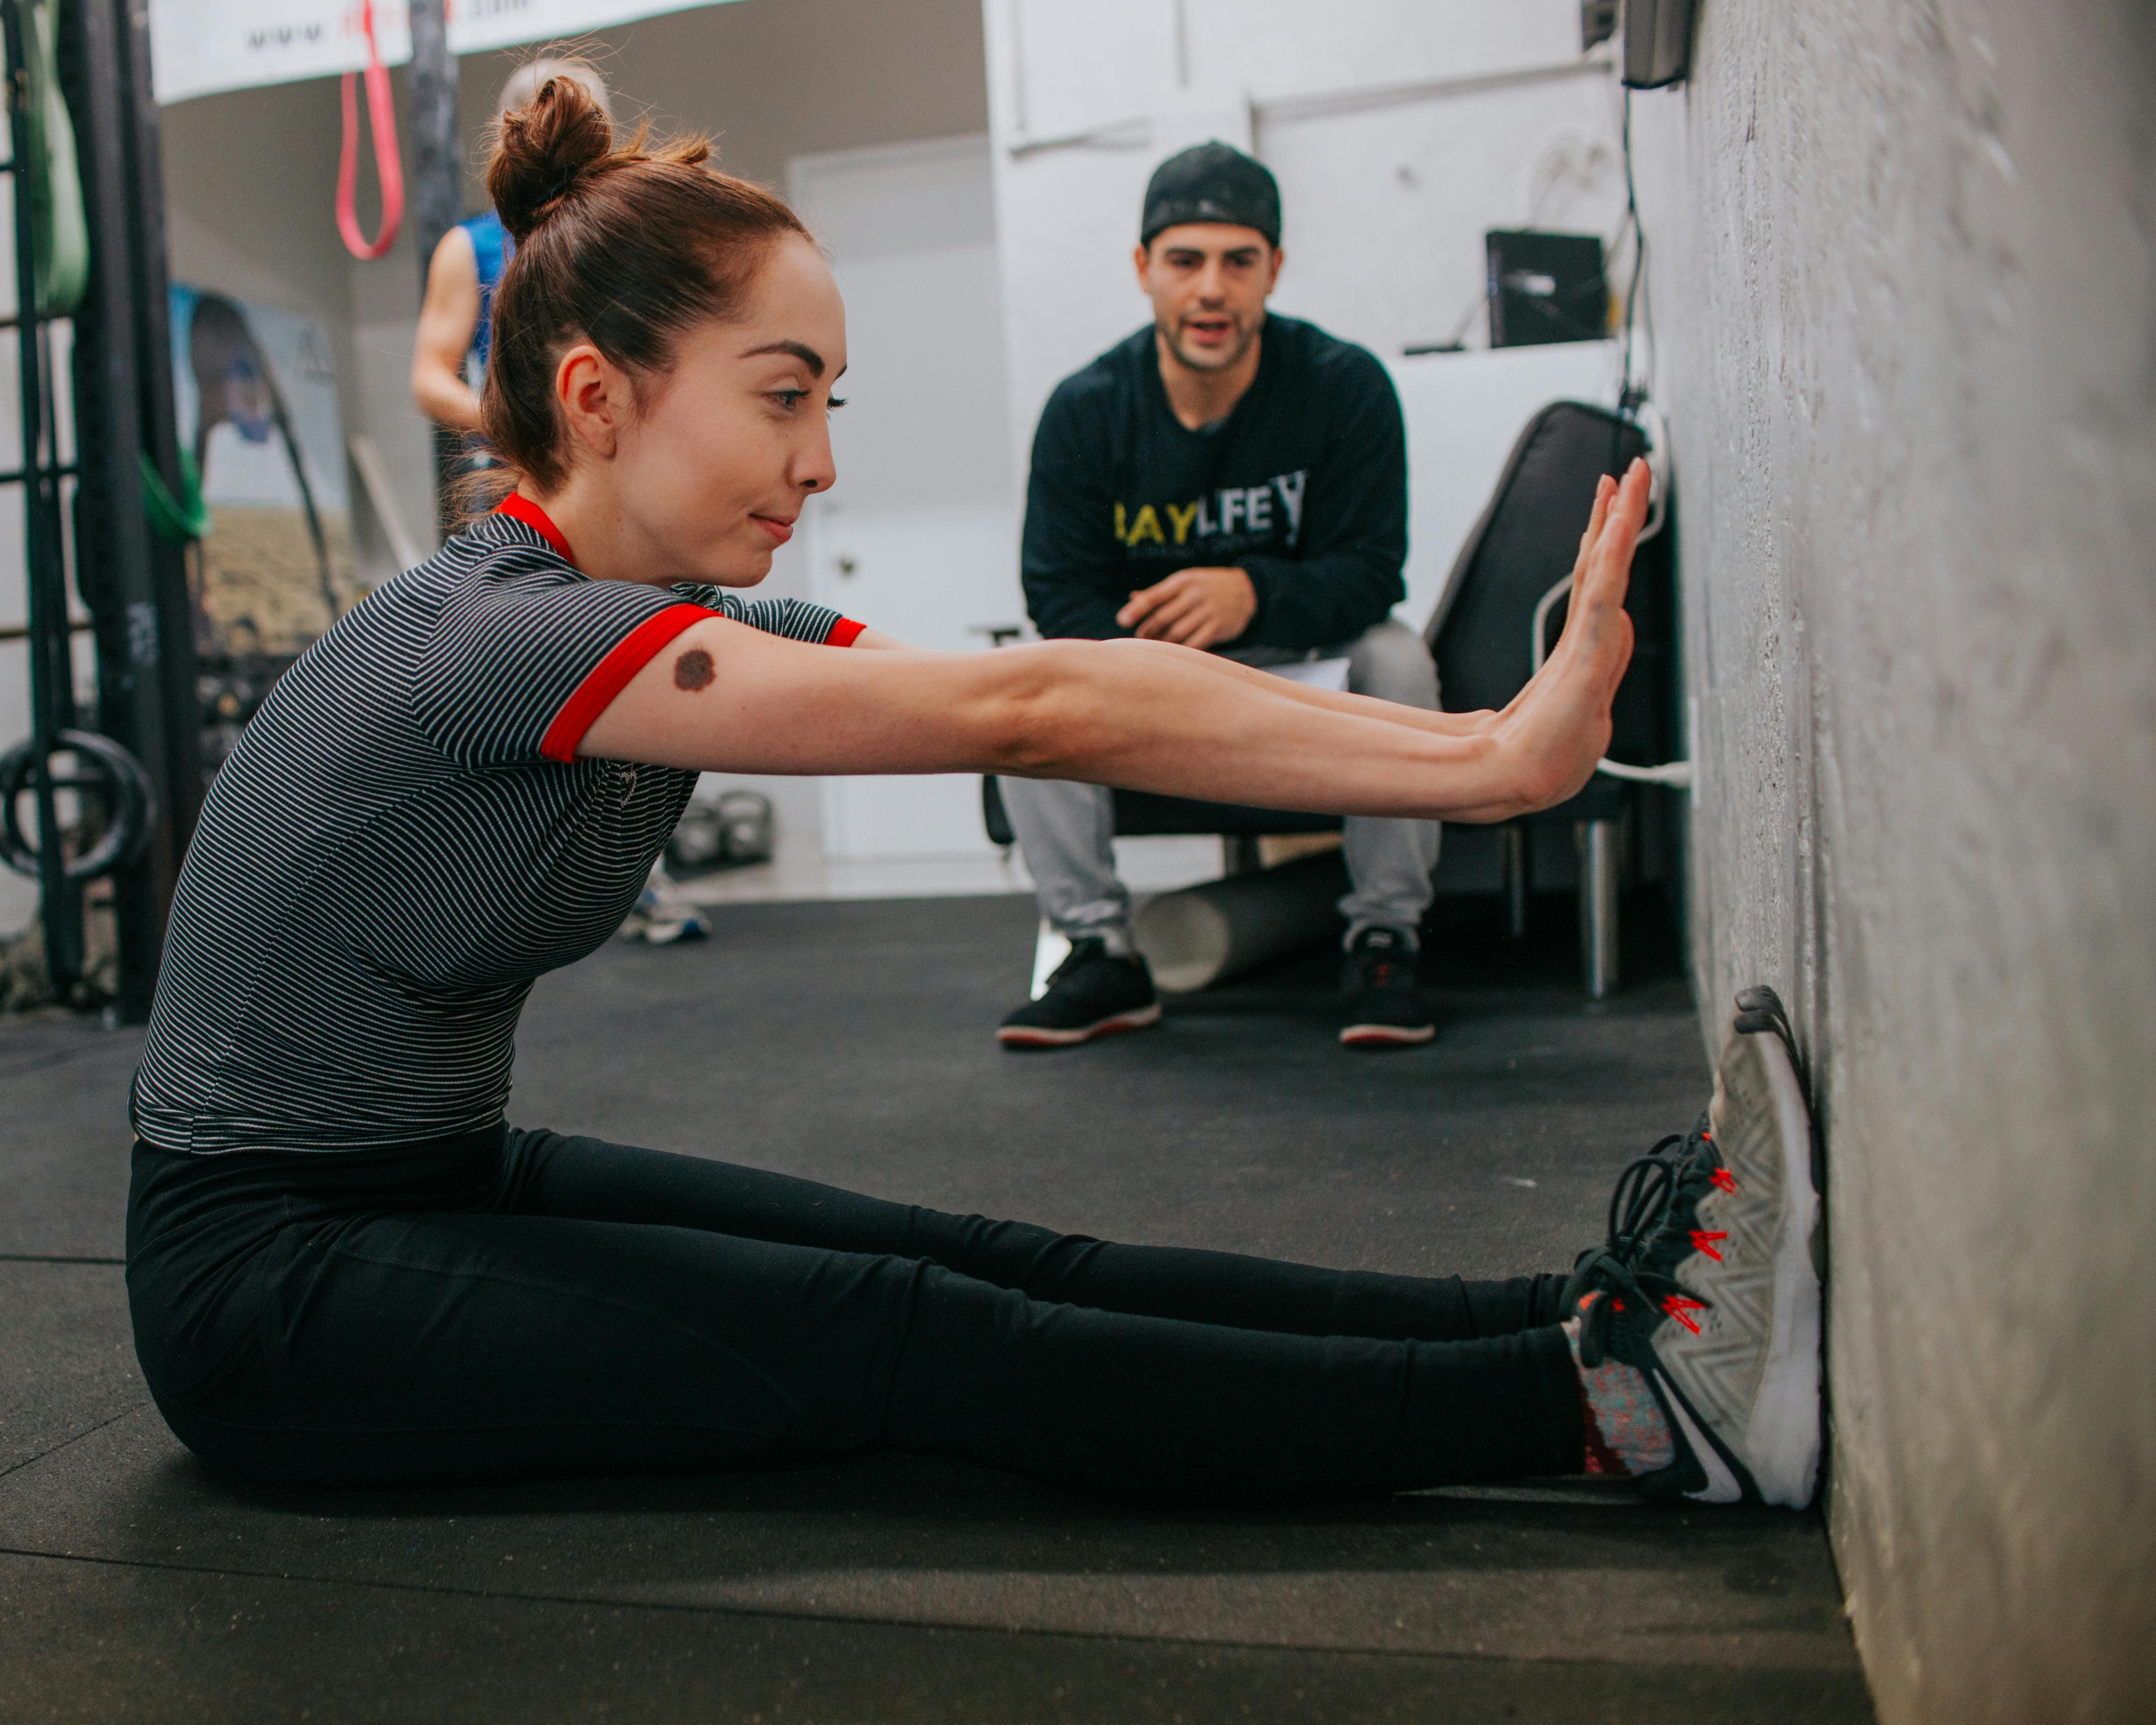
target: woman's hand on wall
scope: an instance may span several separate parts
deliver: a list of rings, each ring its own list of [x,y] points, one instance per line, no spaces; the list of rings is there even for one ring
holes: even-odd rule
[[[1558,649],[1502,714],[1447,715],[1309,690],[1189,649],[1151,641],[1054,641],[990,653],[954,654],[830,648],[786,640],[715,616],[685,629],[629,683],[588,731],[578,753],[707,770],[807,773],[1010,773],[1281,809],[1482,822],[1506,819],[1565,799],[1585,783],[1609,742],[1611,699],[1630,659],[1632,628],[1623,608],[1634,544],[1645,515],[1647,476],[1640,465],[1618,486],[1605,480],[1579,556],[1573,603]],[[697,660],[696,676],[676,675],[685,657]]]
[[[1534,677],[1496,718],[1491,732],[1513,757],[1522,790],[1532,798],[1530,809],[1552,806],[1577,793],[1592,776],[1611,735],[1611,704],[1631,658],[1634,628],[1625,607],[1633,556],[1649,507],[1650,475],[1645,462],[1635,459],[1620,481],[1602,479],[1575,567],[1566,623],[1558,643]]]

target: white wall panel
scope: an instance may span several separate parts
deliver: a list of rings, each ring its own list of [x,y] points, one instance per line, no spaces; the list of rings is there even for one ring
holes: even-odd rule
[[[826,247],[847,305],[850,369],[839,390],[849,403],[832,419],[836,485],[809,503],[803,522],[811,592],[819,599],[917,646],[944,651],[985,650],[983,626],[1012,623],[1024,615],[1017,578],[1017,507],[1010,465],[988,143],[979,136],[802,159],[788,173],[793,197]],[[824,780],[824,850],[833,859],[987,853],[974,776],[886,779],[846,778]]]
[[[1320,90],[1367,88],[1499,70],[1579,54],[1579,18],[1578,0],[1181,0],[1190,76],[1201,81],[1241,84],[1262,99]]]
[[[1414,357],[1389,362],[1409,434],[1409,547],[1405,572],[1407,598],[1396,612],[1418,630],[1424,628],[1442,597],[1458,552],[1490,499],[1512,448],[1530,417],[1553,400],[1572,399],[1614,406],[1621,382],[1621,361],[1615,342],[1558,344]]]
[[[1260,123],[1259,150],[1281,182],[1288,264],[1274,302],[1281,311],[1306,317],[1391,359],[1406,345],[1448,338],[1482,295],[1486,231],[1529,223],[1614,236],[1624,209],[1616,98],[1606,77],[1583,76],[1320,117]],[[1563,161],[1592,165],[1586,187],[1561,182],[1535,207],[1538,163],[1546,178]]]
[[[1023,55],[1011,63],[1009,124],[1014,131],[1035,137],[1055,135],[1145,112],[1155,88],[1178,80],[1173,9],[1153,0],[1003,0],[1007,23]]]
[[[1486,229],[1529,222],[1610,234],[1623,208],[1615,85],[1606,69],[1579,69],[1578,13],[1573,0],[1498,5],[1454,0],[1118,0],[1099,8],[1052,0],[983,0],[1014,467],[1021,476],[1040,408],[1056,382],[1151,316],[1131,266],[1143,191],[1171,123],[1138,125],[1179,71],[1195,93],[1252,97],[1254,151],[1281,179],[1288,264],[1274,303],[1396,362],[1404,345],[1445,337],[1480,295]],[[1494,473],[1521,418],[1502,385],[1502,410],[1477,426],[1418,427],[1418,414],[1450,412],[1444,391],[1417,391],[1409,405],[1411,449],[1475,446],[1474,470]],[[1449,524],[1418,542],[1416,605],[1434,593],[1433,546],[1457,536]],[[1102,69],[1111,54],[1126,57],[1120,74]]]
[[[998,248],[1014,472],[1022,477],[1040,410],[1056,382],[1150,318],[1149,305],[1136,284],[1132,260],[1143,189],[1154,162],[1142,148],[1065,150],[1014,162],[1003,151],[996,162],[998,219],[1004,237]]]

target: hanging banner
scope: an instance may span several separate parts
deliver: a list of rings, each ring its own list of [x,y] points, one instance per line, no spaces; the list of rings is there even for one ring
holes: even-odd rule
[[[218,92],[362,70],[367,60],[362,7],[356,0],[150,0],[154,91],[161,105]],[[448,39],[452,52],[460,54],[574,37],[644,18],[726,3],[730,0],[448,0]],[[375,36],[382,64],[402,65],[411,57],[408,14],[402,0],[379,0],[374,9]]]

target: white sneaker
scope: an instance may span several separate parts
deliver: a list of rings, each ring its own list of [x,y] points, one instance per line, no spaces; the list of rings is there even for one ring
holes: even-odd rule
[[[654,864],[637,901],[619,932],[623,938],[641,940],[655,946],[702,937],[709,933],[708,925],[700,911],[682,899],[661,865]]]
[[[1589,1368],[1610,1357],[1639,1369],[1652,1385],[1676,1441],[1674,1460],[1635,1481],[1645,1495],[1804,1507],[1815,1492],[1821,1443],[1821,1286],[1812,1250],[1820,1214],[1811,1123],[1780,1004],[1769,989],[1747,989],[1724,1045],[1707,1115],[1675,1158],[1657,1153],[1628,1168],[1609,1243],[1582,1260],[1567,1295],[1574,1310],[1584,1298],[1580,1358]]]

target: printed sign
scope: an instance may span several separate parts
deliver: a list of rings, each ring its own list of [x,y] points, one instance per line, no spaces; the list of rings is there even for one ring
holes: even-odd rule
[[[297,653],[328,628],[355,598],[343,444],[331,344],[317,321],[177,282],[170,290],[176,409],[182,439],[196,464],[213,526],[190,553],[189,583],[201,654]]]
[[[162,105],[218,92],[362,70],[368,62],[363,7],[356,0],[150,0],[154,91]],[[521,44],[567,39],[639,18],[722,3],[729,0],[447,0],[449,49],[459,55]],[[384,65],[403,64],[410,59],[409,19],[404,0],[380,0],[372,8],[376,48]]]

